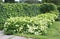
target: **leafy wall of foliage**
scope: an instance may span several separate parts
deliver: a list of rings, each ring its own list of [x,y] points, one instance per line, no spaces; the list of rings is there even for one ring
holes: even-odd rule
[[[2,24],[4,24],[7,18],[14,17],[27,16],[32,17],[37,15],[40,14],[47,12],[53,11],[57,11],[56,5],[52,4],[47,3],[49,4],[28,4],[16,3],[7,3],[3,4],[5,3],[0,3],[0,25],[3,26]]]
[[[53,25],[52,24],[55,20],[57,16],[55,15],[57,14],[53,14],[47,13],[46,14],[42,14],[38,15],[35,17],[12,17],[8,19],[7,20],[4,25],[4,33],[7,34],[18,34],[16,33],[22,34],[20,33],[25,34],[32,34],[39,35],[43,35],[47,33],[47,29],[51,26],[49,25]]]
[[[57,5],[60,5],[60,0],[42,0],[43,3],[53,3]]]
[[[60,20],[60,6],[57,6],[58,12],[59,10],[59,15],[57,20]]]

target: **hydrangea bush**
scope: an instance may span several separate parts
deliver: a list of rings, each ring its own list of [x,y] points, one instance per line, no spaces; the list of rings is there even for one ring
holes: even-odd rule
[[[48,27],[49,29],[48,25],[49,26],[56,20],[53,20],[57,17],[55,16],[57,15],[53,14],[47,13],[49,14],[42,14],[35,17],[12,17],[8,19],[7,20],[4,25],[4,33],[7,34],[15,34],[19,33],[26,34],[33,34],[37,35],[46,34],[47,32]]]

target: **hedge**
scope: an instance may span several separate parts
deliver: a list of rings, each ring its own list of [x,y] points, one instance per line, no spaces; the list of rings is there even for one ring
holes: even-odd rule
[[[33,34],[37,35],[46,34],[47,32],[47,30],[49,27],[55,20],[57,16],[55,14],[51,14],[47,13],[49,14],[42,14],[35,17],[12,17],[8,19],[7,20],[4,25],[4,33],[7,34],[18,34],[16,33],[22,34],[20,33],[25,34]]]
[[[57,10],[59,11],[59,15],[57,19],[55,20],[60,21],[60,6],[57,6]]]
[[[57,11],[57,9],[56,5],[55,5],[51,3],[44,3],[40,5],[40,12],[43,13],[49,12],[52,11]]]
[[[2,27],[5,22],[5,21],[7,18],[10,18],[10,17],[16,17],[17,16],[17,17],[20,17],[20,16],[29,16],[29,17],[32,17],[38,15],[39,14],[45,13],[46,10],[49,10],[49,13],[50,11],[56,11],[57,9],[56,9],[56,6],[54,4],[49,4],[49,3],[44,5],[44,4],[22,4],[22,3],[5,3],[5,4],[4,3],[0,3],[0,24],[2,24]],[[48,7],[46,7],[47,5]],[[54,9],[52,10],[52,9]],[[52,7],[51,6],[52,6]],[[43,9],[43,10],[42,10]],[[43,11],[43,12],[42,12]]]

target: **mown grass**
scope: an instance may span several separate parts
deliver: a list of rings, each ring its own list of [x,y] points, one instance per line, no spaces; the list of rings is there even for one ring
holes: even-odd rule
[[[50,28],[48,32],[47,39],[60,39],[60,22],[58,21],[59,22],[55,22]]]
[[[48,31],[47,35],[31,35],[27,34],[29,35],[23,34],[17,34],[17,35],[29,38],[38,39],[60,39],[60,22],[58,21],[56,22],[51,26],[50,27],[48,30]]]

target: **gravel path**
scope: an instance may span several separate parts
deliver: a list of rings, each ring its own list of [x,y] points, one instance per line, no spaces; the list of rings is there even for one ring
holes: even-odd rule
[[[26,39],[28,38],[18,36],[10,35],[4,35],[2,30],[1,32],[0,30],[0,39]],[[27,39],[31,39],[33,38],[29,38]]]

